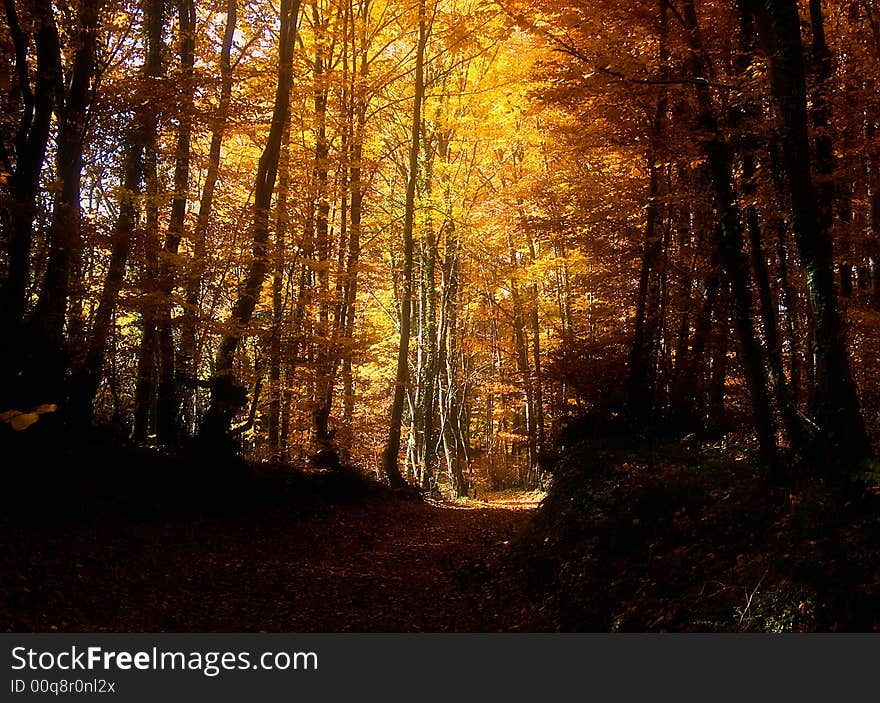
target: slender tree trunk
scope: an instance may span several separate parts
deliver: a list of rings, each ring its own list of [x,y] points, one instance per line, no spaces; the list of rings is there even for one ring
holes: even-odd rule
[[[234,382],[234,358],[244,332],[251,320],[268,266],[269,211],[275,186],[284,128],[288,116],[293,78],[293,55],[300,0],[282,0],[280,8],[279,66],[272,121],[268,139],[258,164],[254,195],[253,218],[251,229],[253,242],[252,259],[247,276],[240,286],[238,297],[226,324],[226,329],[217,352],[211,390],[211,402],[202,424],[201,433],[205,439],[222,439],[228,437],[233,418],[243,407],[243,394]]]
[[[287,211],[290,175],[290,150],[289,146],[290,134],[290,122],[288,119],[283,136],[280,160],[278,194],[276,208],[275,246],[272,287],[272,329],[269,354],[269,367],[270,392],[268,422],[269,446],[275,460],[281,459],[281,412],[283,391],[281,382],[282,378],[283,294],[285,262],[286,235],[289,216]]]
[[[403,235],[404,260],[402,274],[400,304],[400,335],[395,383],[389,425],[389,431],[383,456],[383,464],[386,475],[392,486],[403,487],[405,483],[399,469],[399,457],[405,394],[408,381],[409,348],[411,328],[413,282],[413,259],[414,249],[413,240],[418,172],[421,137],[422,108],[425,92],[424,62],[427,37],[427,24],[425,0],[419,0],[419,25],[417,45],[411,137]]]
[[[532,477],[537,465],[537,431],[535,425],[535,409],[534,392],[526,331],[525,330],[523,303],[516,280],[511,278],[510,282],[511,298],[513,309],[512,316],[513,338],[516,355],[517,368],[522,379],[524,416],[528,465],[525,472],[521,472],[521,487],[527,490],[532,488]],[[512,269],[517,266],[516,254],[511,236],[508,232],[508,240],[510,263]]]
[[[537,449],[539,454],[545,449],[546,441],[546,433],[544,412],[543,375],[542,365],[540,313],[540,297],[538,285],[535,281],[530,287],[530,297],[528,315],[531,334],[531,341],[532,363],[534,370],[534,388],[535,422]],[[528,227],[526,233],[531,261],[535,263],[537,259],[537,252],[534,236]],[[520,218],[522,222],[524,213],[520,211]]]
[[[434,468],[436,440],[435,418],[439,369],[438,358],[437,298],[436,279],[438,244],[435,232],[433,215],[434,167],[435,154],[431,148],[431,138],[423,134],[424,150],[426,155],[423,173],[424,195],[427,204],[421,239],[420,304],[419,330],[421,363],[419,370],[419,384],[417,396],[417,427],[419,472],[422,478],[422,489],[434,490]]]
[[[111,248],[107,271],[97,309],[94,316],[83,363],[75,372],[71,380],[71,410],[74,421],[81,426],[91,421],[93,403],[99,387],[105,361],[107,343],[114,321],[116,304],[124,279],[127,261],[131,250],[133,235],[138,219],[137,199],[143,173],[143,146],[142,127],[135,116],[129,130],[126,144],[118,215],[111,236]]]
[[[157,405],[157,434],[160,441],[171,441],[177,438],[180,432],[175,351],[172,322],[172,296],[176,283],[177,256],[184,232],[189,186],[190,154],[193,125],[194,95],[195,25],[195,8],[193,0],[178,0],[179,51],[183,82],[178,111],[179,122],[176,149],[174,177],[174,191],[168,228],[159,265],[158,330],[159,360],[159,373]]]
[[[145,217],[142,235],[141,313],[142,331],[138,362],[138,375],[135,392],[135,407],[134,440],[142,443],[155,429],[155,405],[158,365],[159,273],[160,243],[159,236],[159,200],[160,196],[158,154],[158,119],[156,110],[150,110],[144,123],[144,172],[145,192],[144,205]],[[164,0],[155,0],[145,18],[148,29],[147,79],[152,89],[164,68],[164,51],[165,5]],[[157,94],[151,90],[148,98],[152,101],[166,99],[165,93]]]
[[[114,322],[116,307],[124,279],[138,218],[138,194],[145,172],[145,153],[150,143],[154,143],[156,113],[150,103],[152,82],[160,74],[163,19],[161,0],[143,0],[146,32],[146,54],[138,97],[138,107],[130,127],[126,143],[118,214],[111,237],[111,248],[106,275],[85,353],[84,363],[74,373],[72,380],[71,403],[74,420],[79,424],[87,424],[91,420],[94,403],[101,380],[105,363],[107,342]]]
[[[717,315],[719,304],[720,281],[716,268],[717,257],[713,257],[710,272],[706,278],[702,308],[696,321],[689,354],[681,372],[677,375],[677,383],[672,393],[673,405],[673,416],[676,422],[686,427],[692,427],[696,421],[696,402],[701,370],[707,366],[706,349],[710,339],[713,317]]]
[[[313,14],[313,24],[317,33],[314,73],[315,154],[313,174],[315,191],[314,196],[314,237],[315,257],[318,263],[315,273],[317,284],[316,297],[317,317],[315,327],[315,343],[313,351],[315,358],[315,390],[312,415],[315,438],[315,450],[319,451],[332,451],[332,437],[329,426],[333,400],[335,342],[330,323],[330,297],[329,274],[331,263],[329,182],[328,177],[330,146],[327,134],[328,87],[326,71],[331,57],[324,55],[325,30],[324,19],[320,17],[318,4],[312,6]]]
[[[197,330],[202,278],[206,263],[206,240],[220,168],[221,150],[228,118],[233,81],[233,73],[231,61],[231,51],[237,23],[237,0],[227,0],[226,13],[226,22],[220,57],[221,91],[213,126],[206,174],[201,196],[198,215],[192,236],[193,246],[192,260],[186,274],[185,291],[185,303],[182,317],[180,351],[178,362],[183,382],[180,399],[185,427],[191,428],[193,424],[192,397],[196,379],[199,375],[197,353]]]
[[[748,263],[742,248],[744,236],[741,214],[733,190],[733,173],[730,149],[718,125],[708,84],[700,82],[695,86],[700,109],[699,122],[710,136],[704,144],[721,225],[715,229],[715,242],[718,258],[730,287],[730,312],[740,340],[740,356],[751,398],[752,409],[762,457],[774,475],[778,477],[779,467],[774,425],[765,380],[765,362],[751,317],[751,289]],[[689,64],[695,76],[705,78],[705,70],[702,62],[697,19],[693,0],[684,0],[683,11],[690,48]]]
[[[660,295],[658,275],[662,251],[662,238],[659,233],[660,205],[660,169],[657,163],[664,135],[668,100],[665,88],[661,88],[651,126],[651,141],[647,156],[649,179],[645,232],[636,307],[635,330],[630,353],[628,403],[629,412],[635,425],[643,423],[654,406],[656,387],[656,361],[651,352],[658,322],[659,300]],[[661,74],[665,74],[668,62],[667,38],[668,30],[666,3],[660,0],[659,66]]]
[[[808,128],[805,68],[798,7],[796,0],[765,0],[758,8],[759,25],[769,55],[771,87],[779,116],[783,157],[793,209],[792,227],[805,275],[812,319],[812,355],[814,362],[814,377],[811,389],[811,411],[828,467],[843,469],[871,452],[850,363],[844,330],[835,294],[831,237],[826,185],[817,192],[812,179]],[[817,144],[817,170],[827,169],[828,147],[824,142]],[[826,130],[819,140],[831,139]]]
[[[441,327],[440,343],[441,357],[439,361],[444,382],[439,385],[439,403],[442,413],[440,430],[452,496],[458,498],[468,495],[468,482],[464,474],[464,465],[467,460],[467,451],[461,427],[460,417],[464,401],[460,387],[458,368],[459,347],[458,343],[459,329],[458,309],[460,292],[459,241],[455,222],[450,222],[446,229],[445,259],[443,269],[443,323]]]

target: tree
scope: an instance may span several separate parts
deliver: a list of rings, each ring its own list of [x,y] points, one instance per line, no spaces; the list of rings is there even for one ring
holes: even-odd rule
[[[203,420],[201,434],[206,439],[222,438],[228,434],[234,416],[243,406],[241,394],[234,382],[234,358],[244,329],[250,322],[268,266],[269,210],[275,185],[285,123],[287,119],[293,79],[293,56],[296,34],[296,23],[299,13],[299,0],[283,0],[280,7],[280,26],[278,76],[270,133],[259,162],[254,189],[253,219],[251,225],[253,248],[253,256],[247,277],[240,287],[238,298],[226,324],[226,329],[216,356],[211,389],[211,403]]]
[[[400,339],[388,435],[383,456],[384,470],[392,486],[400,487],[406,485],[398,466],[405,391],[409,373],[408,369],[413,295],[413,258],[414,252],[413,235],[415,223],[416,189],[417,184],[422,122],[422,106],[425,90],[425,51],[427,39],[427,17],[425,0],[418,0],[418,35],[416,51],[415,74],[411,129],[411,139],[408,166],[405,212],[403,227],[403,267],[401,273],[400,317],[399,334]]]

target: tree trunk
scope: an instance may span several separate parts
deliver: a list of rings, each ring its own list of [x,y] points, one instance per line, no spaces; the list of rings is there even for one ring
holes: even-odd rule
[[[290,123],[288,119],[284,132],[281,149],[278,194],[276,206],[276,220],[275,245],[272,287],[272,326],[269,355],[269,371],[270,389],[268,424],[269,446],[274,459],[279,460],[281,456],[281,411],[283,390],[282,385],[282,364],[283,334],[282,325],[284,308],[283,303],[283,291],[285,264],[285,253],[288,219],[287,204],[289,191],[290,151],[289,147],[290,133]]]
[[[416,58],[414,94],[408,174],[403,232],[404,257],[402,274],[400,304],[400,335],[395,382],[389,425],[389,431],[383,455],[383,464],[386,475],[392,486],[402,487],[406,484],[399,470],[399,457],[405,394],[408,378],[409,348],[411,328],[413,281],[413,240],[416,199],[416,189],[421,138],[421,117],[425,91],[424,63],[427,38],[427,24],[425,0],[419,0],[419,23]]]
[[[268,266],[269,212],[275,185],[285,123],[288,117],[293,77],[293,55],[300,0],[281,0],[280,11],[279,66],[272,121],[267,142],[258,164],[254,193],[253,219],[251,227],[253,245],[251,262],[247,276],[240,286],[237,300],[225,325],[226,330],[220,343],[215,360],[215,367],[211,385],[211,402],[202,423],[201,434],[204,439],[227,440],[233,417],[243,409],[246,396],[234,383],[234,359],[243,334],[251,320]]]
[[[145,224],[142,234],[142,249],[141,304],[142,332],[135,397],[134,440],[142,443],[155,429],[155,400],[158,364],[159,268],[159,202],[158,141],[158,111],[150,110],[144,122],[144,140]],[[163,93],[157,95],[153,89],[164,68],[164,45],[165,11],[164,0],[155,0],[145,18],[148,31],[147,77],[151,88],[149,95],[151,101],[162,100],[167,96]]]
[[[59,107],[56,161],[56,174],[59,186],[53,207],[53,215],[49,231],[50,251],[44,280],[34,314],[34,322],[46,342],[60,349],[63,345],[64,326],[69,294],[72,261],[81,249],[81,217],[80,192],[87,113],[93,97],[92,86],[96,71],[96,52],[99,15],[102,1],[79,3],[77,45],[74,56],[67,91]]]
[[[101,380],[105,363],[107,342],[114,322],[116,307],[124,279],[138,218],[138,194],[144,175],[145,150],[155,131],[155,112],[150,105],[152,81],[160,74],[163,20],[161,0],[144,0],[143,8],[146,32],[146,52],[138,98],[138,104],[126,141],[118,215],[111,236],[111,249],[105,278],[82,365],[75,371],[72,378],[71,405],[74,421],[81,425],[91,421],[93,406]]]
[[[213,127],[206,174],[201,196],[198,215],[192,236],[193,246],[193,256],[186,275],[185,292],[185,302],[181,325],[181,338],[178,364],[182,378],[181,407],[184,424],[189,428],[193,426],[192,398],[195,381],[199,374],[197,354],[197,329],[202,277],[206,263],[206,240],[220,168],[221,150],[229,113],[233,80],[231,53],[237,22],[237,0],[227,0],[226,22],[220,57],[221,91]]]
[[[159,358],[159,373],[157,407],[157,434],[160,441],[172,441],[179,436],[179,410],[175,361],[175,349],[172,324],[172,296],[176,282],[177,257],[180,243],[183,238],[188,197],[191,141],[193,126],[194,94],[195,26],[195,8],[193,0],[178,0],[179,51],[183,82],[178,111],[179,122],[176,149],[174,177],[174,191],[168,228],[159,265],[158,330]]]
[[[759,26],[769,56],[771,87],[779,117],[784,163],[793,209],[792,227],[805,275],[812,319],[812,353],[814,365],[810,410],[819,433],[818,439],[827,466],[845,470],[870,453],[870,446],[851,369],[844,331],[835,295],[831,235],[826,193],[816,191],[812,178],[807,113],[806,81],[798,6],[795,0],[766,0],[758,9]],[[821,161],[828,156],[827,145],[817,144],[817,169],[827,168]],[[830,139],[826,132],[820,139]]]
[[[756,157],[757,139],[754,134],[748,133],[739,135],[743,198],[746,203],[745,216],[753,274],[754,274],[764,335],[770,384],[775,394],[781,416],[793,453],[798,456],[802,448],[802,427],[796,411],[794,396],[784,370],[778,322],[778,304],[774,298],[762,243],[762,236],[758,209],[755,203],[758,191]],[[754,46],[751,16],[740,0],[740,45],[736,68],[739,75],[745,78],[751,62]],[[738,108],[731,109],[730,124],[735,129],[741,129],[743,121],[749,116],[749,108]]]
[[[718,125],[709,86],[699,81],[695,87],[699,104],[699,123],[710,136],[703,142],[720,218],[720,226],[715,229],[715,244],[719,261],[730,287],[730,312],[740,340],[740,356],[751,398],[752,411],[762,457],[774,476],[778,476],[779,467],[774,426],[765,379],[765,362],[751,317],[751,290],[748,264],[742,248],[744,236],[741,214],[733,190],[733,173],[730,149]],[[698,24],[693,0],[684,0],[683,11],[690,48],[689,64],[695,76],[705,78],[705,70],[702,63]]]
[[[0,287],[0,319],[4,335],[11,334],[23,321],[26,311],[30,273],[33,226],[38,207],[39,182],[49,140],[52,115],[63,95],[63,77],[58,33],[50,0],[35,0],[33,4],[33,38],[36,50],[35,84],[32,91],[27,55],[31,39],[21,29],[13,0],[6,0],[6,18],[15,49],[15,69],[18,77],[23,106],[23,112],[14,140],[15,166],[9,177],[9,204],[4,213],[4,228],[8,227],[6,278]]]
[[[328,175],[330,146],[327,134],[328,87],[326,72],[331,57],[324,55],[325,21],[319,14],[318,4],[312,6],[313,14],[313,25],[317,33],[314,63],[314,91],[313,98],[315,121],[314,131],[315,143],[313,176],[314,180],[314,238],[315,258],[318,264],[315,273],[317,284],[316,297],[317,317],[315,327],[315,341],[313,351],[315,358],[315,389],[312,414],[316,452],[332,451],[332,436],[329,425],[333,402],[335,341],[330,322],[330,299],[329,272],[331,264],[331,253],[329,224],[330,208]]]

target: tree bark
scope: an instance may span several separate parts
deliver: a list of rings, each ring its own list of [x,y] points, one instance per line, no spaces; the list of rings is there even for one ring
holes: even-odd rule
[[[290,173],[290,152],[289,148],[290,124],[289,119],[286,124],[282,141],[279,172],[279,182],[276,212],[275,244],[272,286],[272,325],[269,355],[269,373],[270,389],[268,421],[269,446],[274,459],[279,460],[281,456],[281,412],[283,391],[281,382],[282,378],[283,297],[286,240],[288,220],[287,204],[289,191]]]
[[[215,115],[205,179],[200,200],[199,211],[192,235],[193,255],[186,275],[185,288],[185,303],[181,323],[181,338],[178,365],[183,378],[180,397],[181,413],[185,426],[191,427],[193,423],[191,403],[195,381],[198,376],[197,331],[202,280],[206,262],[206,243],[216,187],[220,171],[221,149],[228,119],[233,81],[233,72],[231,60],[231,51],[237,24],[237,0],[227,0],[225,29],[221,49],[220,62],[221,88],[219,101]]]
[[[81,219],[80,192],[87,113],[93,97],[92,86],[96,71],[96,50],[100,11],[103,1],[79,3],[77,40],[66,93],[58,109],[58,127],[56,165],[58,188],[53,207],[53,215],[49,230],[50,250],[45,276],[33,317],[40,334],[45,341],[61,350],[64,343],[64,326],[69,294],[72,261],[81,248]]]
[[[403,233],[403,262],[400,303],[400,334],[394,390],[389,423],[389,430],[383,455],[384,470],[390,484],[395,487],[402,487],[406,485],[399,468],[399,457],[405,394],[408,378],[409,348],[411,328],[413,282],[413,239],[416,201],[416,189],[421,138],[422,106],[425,94],[424,62],[427,39],[427,24],[425,0],[419,0],[419,19],[411,132],[411,138]]]
[[[138,105],[126,141],[118,215],[111,236],[111,248],[107,271],[88,342],[83,363],[72,376],[71,405],[74,421],[81,425],[91,422],[93,406],[102,377],[105,363],[107,342],[113,325],[117,303],[122,286],[138,220],[138,195],[144,175],[145,151],[155,129],[155,112],[150,105],[152,82],[161,72],[161,51],[163,20],[160,0],[144,0],[143,8],[146,32],[146,52],[137,99]]]
[[[13,143],[15,155],[15,166],[9,177],[9,204],[4,213],[4,227],[8,227],[6,276],[0,288],[0,320],[3,324],[4,334],[10,334],[22,324],[26,311],[31,269],[31,248],[33,236],[33,226],[38,206],[39,183],[49,139],[52,115],[63,96],[63,76],[58,33],[50,0],[33,0],[33,39],[36,50],[35,82],[32,90],[27,57],[30,40],[21,27],[13,0],[5,0],[6,18],[15,49],[15,67],[22,99],[23,111]]]
[[[253,245],[251,262],[247,276],[240,286],[237,300],[225,325],[226,329],[215,357],[215,367],[211,385],[211,402],[202,423],[201,436],[206,439],[228,440],[232,419],[243,407],[246,396],[235,384],[234,375],[235,355],[245,330],[251,320],[268,267],[269,212],[275,185],[285,122],[288,116],[293,78],[293,55],[300,0],[282,0],[280,7],[281,29],[279,43],[279,66],[272,121],[267,142],[258,164],[254,193],[253,218],[251,228]]]
[[[798,7],[796,0],[765,0],[756,4],[759,27],[769,57],[771,89],[779,118],[783,157],[793,212],[792,227],[805,276],[812,319],[812,353],[814,368],[809,411],[818,430],[817,440],[827,467],[842,471],[870,453],[870,446],[851,368],[844,330],[835,294],[831,232],[824,184],[818,192],[812,178],[804,55]],[[823,168],[822,159],[827,158],[827,146],[820,143],[817,147],[817,171]],[[826,131],[821,139],[830,139]]]
[[[157,435],[159,440],[167,442],[176,439],[180,433],[175,350],[172,322],[172,296],[176,282],[177,256],[184,233],[188,194],[191,144],[193,125],[194,97],[195,25],[195,6],[193,0],[178,0],[177,9],[179,33],[179,51],[182,82],[178,110],[178,124],[174,176],[174,186],[169,223],[159,263],[158,331],[159,371],[157,394]]]
[[[753,416],[762,457],[775,479],[780,471],[774,425],[765,380],[765,362],[751,317],[751,289],[748,263],[742,248],[744,237],[742,218],[733,189],[733,172],[730,148],[718,125],[709,86],[701,80],[695,87],[699,105],[699,123],[708,135],[703,143],[720,218],[719,226],[715,230],[715,244],[721,266],[730,287],[730,312],[740,340],[740,357],[750,393]],[[705,80],[698,24],[693,0],[684,0],[683,12],[690,49],[689,64],[694,75]]]
[[[662,238],[659,234],[660,169],[657,163],[664,135],[668,100],[665,88],[661,88],[651,126],[651,140],[647,155],[649,180],[644,242],[637,298],[634,335],[630,353],[629,370],[628,408],[633,423],[639,425],[645,422],[654,408],[656,389],[656,360],[652,352],[657,331],[660,300],[659,271],[662,252]],[[668,31],[666,3],[660,0],[659,53],[659,65],[661,75],[665,74],[668,62],[667,37]]]

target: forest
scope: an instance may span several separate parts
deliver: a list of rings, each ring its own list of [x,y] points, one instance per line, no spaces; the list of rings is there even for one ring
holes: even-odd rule
[[[880,155],[880,2],[867,0],[33,0],[5,0],[0,27],[0,487],[3,631],[505,631],[834,631],[880,629]],[[103,601],[92,592],[118,561]]]

